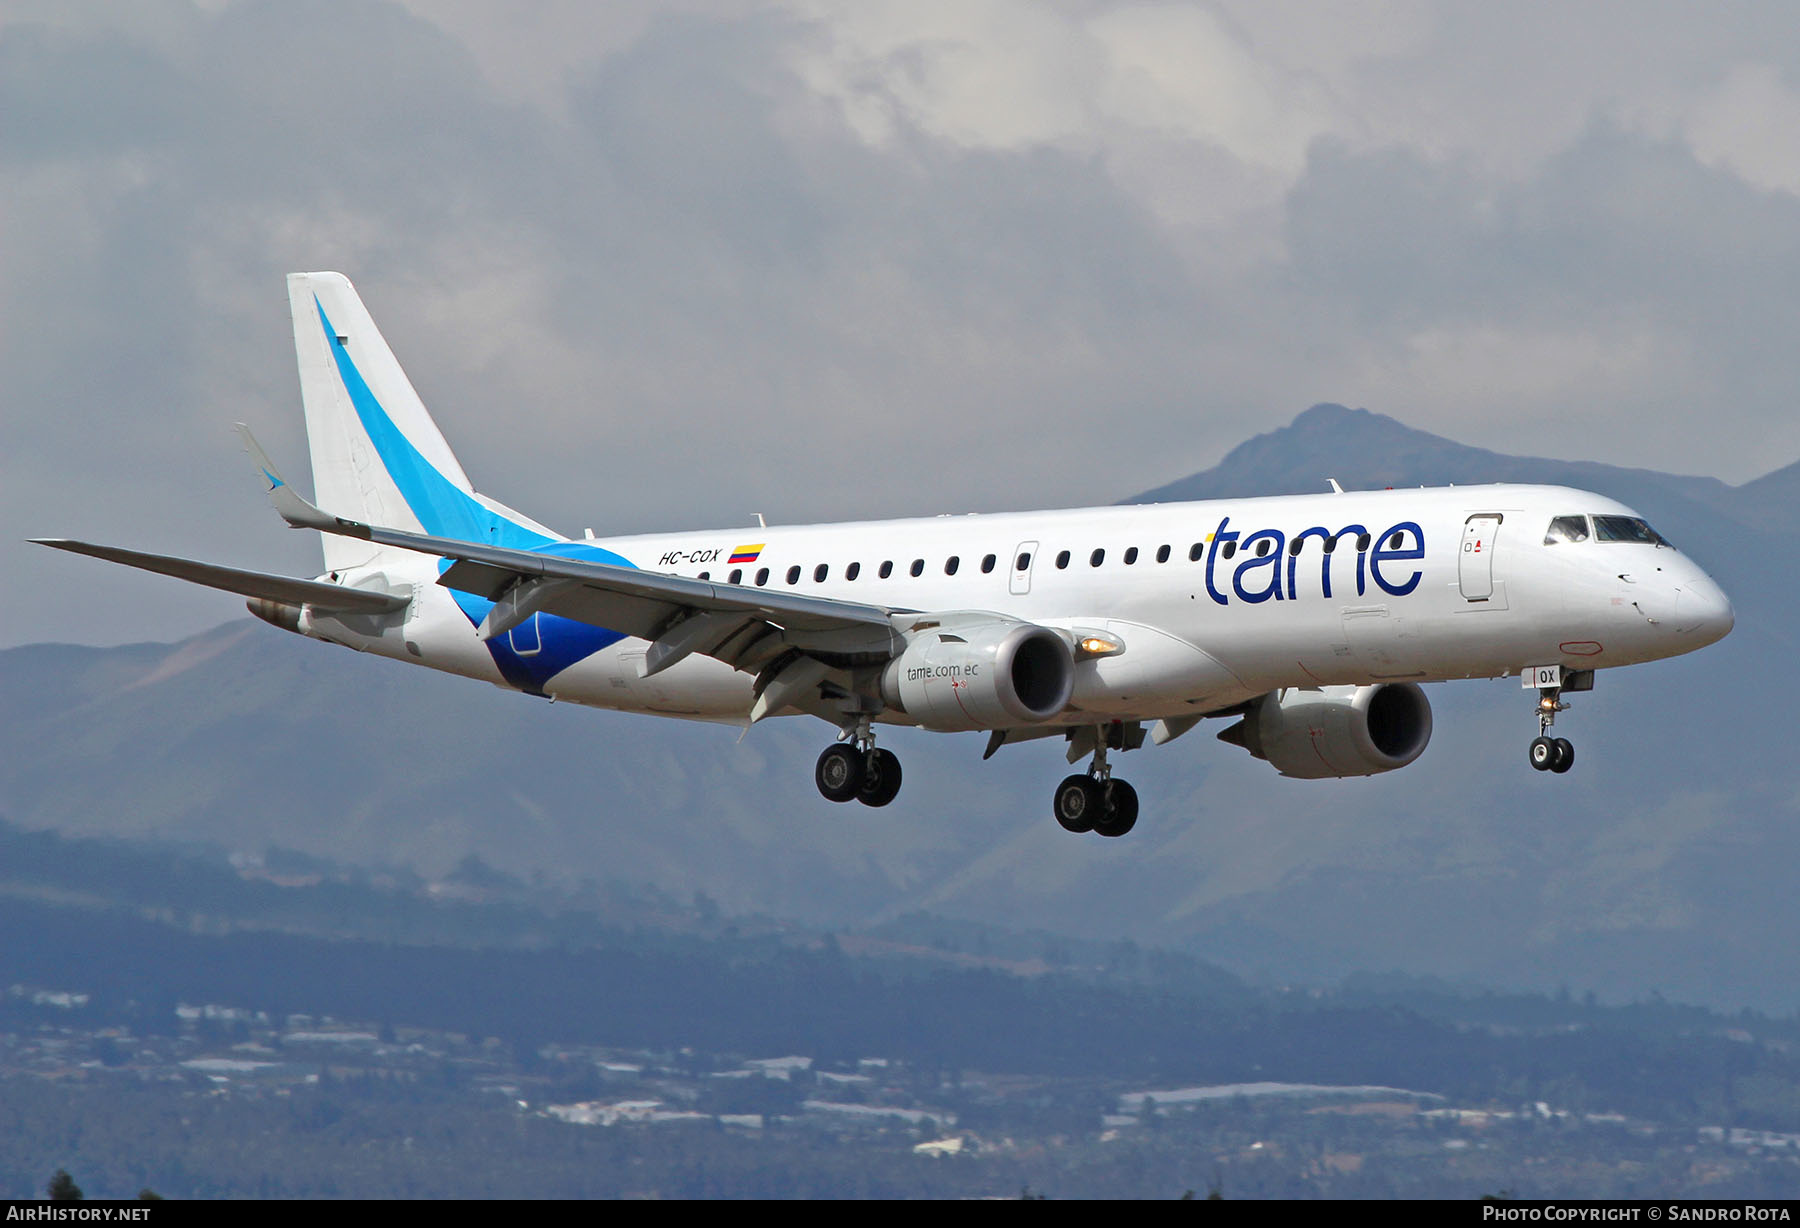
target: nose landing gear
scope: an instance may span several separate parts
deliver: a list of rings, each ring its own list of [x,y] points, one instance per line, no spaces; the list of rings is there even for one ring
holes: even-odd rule
[[[1574,764],[1575,752],[1573,745],[1567,738],[1550,738],[1549,731],[1558,712],[1566,710],[1570,706],[1560,701],[1561,685],[1538,687],[1540,697],[1537,706],[1540,733],[1530,744],[1528,752],[1529,761],[1533,769],[1561,774],[1568,772]]]

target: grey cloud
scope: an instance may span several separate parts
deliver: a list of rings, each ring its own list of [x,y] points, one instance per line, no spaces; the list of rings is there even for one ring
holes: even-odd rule
[[[150,48],[111,31],[85,36],[35,25],[13,24],[0,31],[0,113],[7,117],[0,155],[7,163],[61,161],[163,148],[179,141],[182,128],[201,113],[194,90],[176,66]]]
[[[1288,234],[1295,278],[1304,292],[1354,323],[1332,339],[1342,349],[1396,354],[1418,330],[1450,328],[1650,334],[1664,350],[1650,388],[1619,389],[1617,404],[1581,407],[1600,429],[1581,445],[1604,449],[1606,416],[1651,416],[1673,424],[1702,405],[1716,430],[1694,433],[1685,460],[1747,479],[1800,446],[1791,411],[1800,365],[1791,340],[1800,329],[1800,305],[1788,289],[1800,276],[1800,199],[1756,189],[1726,172],[1702,165],[1683,147],[1601,122],[1525,181],[1485,178],[1462,161],[1435,162],[1396,148],[1357,154],[1335,143],[1320,143],[1287,203]],[[1501,386],[1474,412],[1451,412],[1431,426],[1454,435],[1463,422],[1526,412]],[[1744,453],[1738,439],[1760,435],[1778,449],[1774,457]],[[1673,466],[1677,457],[1630,457]]]
[[[469,48],[396,6],[367,0],[250,1],[218,8],[56,8],[80,20],[0,24],[0,514],[22,534],[77,533],[255,566],[310,571],[315,554],[262,511],[225,427],[245,417],[296,473],[304,454],[280,276],[292,268],[338,267],[354,278],[478,484],[562,528],[631,531],[685,524],[804,519],[1105,502],[1210,465],[1230,446],[1321,399],[1366,403],[1470,442],[1505,448],[1506,388],[1368,394],[1363,371],[1401,364],[1421,328],[1566,329],[1608,319],[1644,321],[1663,393],[1606,410],[1669,418],[1702,398],[1720,403],[1708,449],[1595,456],[1751,475],[1730,430],[1765,439],[1771,466],[1800,451],[1787,429],[1800,205],[1698,164],[1683,148],[1592,117],[1566,152],[1504,178],[1467,153],[1432,158],[1396,140],[1317,145],[1289,196],[1248,220],[1175,230],[1124,185],[1154,175],[1156,157],[1181,158],[1191,192],[1238,193],[1231,154],[1177,138],[1135,147],[1124,179],[1104,142],[964,149],[895,117],[886,144],[869,145],[798,75],[795,51],[824,32],[772,8],[655,17],[568,79],[564,107],[546,111],[494,94]],[[10,639],[175,635],[231,603],[14,544],[1,546],[0,624]],[[1431,66],[1469,16],[1444,20],[1432,52],[1381,65],[1398,91],[1450,91]],[[1604,448],[1611,419],[1598,409],[1578,446]],[[1240,242],[1250,233],[1285,240],[1287,251]]]
[[[1686,148],[1600,125],[1522,184],[1485,178],[1459,162],[1433,163],[1411,151],[1392,148],[1356,154],[1337,142],[1323,141],[1312,151],[1306,174],[1287,199],[1287,231],[1295,269],[1306,289],[1355,303],[1377,319],[1408,325],[1454,316],[1478,319],[1497,309],[1511,314],[1653,303],[1675,308],[1694,299],[1769,298],[1800,256],[1800,199],[1752,188],[1725,172],[1702,166]]]

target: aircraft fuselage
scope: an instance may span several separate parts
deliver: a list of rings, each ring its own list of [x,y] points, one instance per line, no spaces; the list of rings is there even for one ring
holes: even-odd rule
[[[1722,637],[1731,626],[1731,605],[1698,565],[1674,547],[1624,540],[1544,541],[1555,516],[1637,516],[1615,500],[1564,487],[1497,485],[1346,493],[816,525],[716,529],[570,542],[562,551],[619,558],[643,570],[922,611],[989,610],[1048,627],[1111,633],[1124,650],[1078,664],[1074,701],[1053,723],[1078,726],[1100,718],[1153,719],[1224,708],[1278,688],[1509,676],[1532,664],[1587,670],[1635,664],[1685,653]],[[497,641],[480,642],[473,631],[489,603],[458,601],[437,583],[435,561],[421,557],[405,577],[390,562],[375,575],[348,568],[338,579],[349,586],[407,584],[415,595],[405,624],[377,630],[353,618],[308,617],[305,633],[441,669],[596,707],[722,720],[739,720],[750,702],[752,678],[708,657],[691,657],[651,679],[639,677],[646,641],[624,635],[596,646],[593,627],[541,613]],[[905,713],[888,712],[877,719],[906,723]]]

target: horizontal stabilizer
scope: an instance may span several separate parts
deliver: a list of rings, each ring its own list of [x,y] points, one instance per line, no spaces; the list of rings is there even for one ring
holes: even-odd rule
[[[409,598],[351,588],[329,583],[235,569],[183,559],[64,539],[31,539],[37,544],[103,559],[248,597],[297,605],[310,605],[318,610],[364,614],[390,614],[405,607]]]

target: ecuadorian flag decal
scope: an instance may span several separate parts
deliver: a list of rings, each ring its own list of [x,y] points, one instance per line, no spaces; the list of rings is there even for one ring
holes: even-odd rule
[[[740,545],[734,549],[728,561],[731,564],[741,564],[755,562],[764,548],[764,542],[746,545]]]

